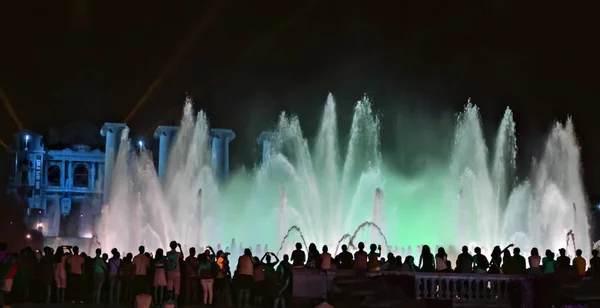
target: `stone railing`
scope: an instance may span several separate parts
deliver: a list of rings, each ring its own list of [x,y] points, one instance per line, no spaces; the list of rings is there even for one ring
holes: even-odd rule
[[[386,271],[368,273],[367,276],[374,278],[378,276],[388,275],[403,276],[411,281],[414,279],[414,289],[404,290],[407,296],[417,299],[430,300],[448,300],[464,302],[479,302],[492,301],[499,302],[504,301],[508,302],[516,291],[518,297],[522,299],[533,296],[528,293],[531,288],[522,284],[527,284],[525,276],[495,274],[430,273]],[[335,270],[325,271],[313,269],[298,269],[294,271],[293,284],[293,296],[297,298],[319,298],[332,290],[334,278],[342,276],[355,276],[354,270]]]
[[[458,300],[475,300],[480,301],[490,300],[509,301],[509,291],[516,289],[515,285],[525,279],[521,276],[497,274],[477,274],[445,273],[415,273],[415,293],[417,299]]]

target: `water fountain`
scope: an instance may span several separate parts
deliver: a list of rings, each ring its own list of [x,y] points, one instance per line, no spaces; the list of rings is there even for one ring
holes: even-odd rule
[[[247,247],[266,244],[286,251],[297,241],[337,247],[344,243],[352,246],[359,241],[384,243],[388,250],[393,246],[410,251],[423,245],[479,245],[485,248],[515,242],[523,249],[534,247],[557,249],[565,245],[565,234],[571,229],[576,236],[574,244],[588,255],[591,249],[587,202],[581,179],[580,153],[571,119],[554,125],[547,139],[543,153],[532,166],[528,180],[516,181],[516,135],[512,112],[507,107],[490,152],[484,137],[478,108],[469,101],[457,118],[452,150],[445,163],[431,164],[416,174],[406,175],[388,165],[395,157],[383,157],[380,148],[380,120],[366,97],[355,104],[347,145],[342,147],[338,132],[334,98],[330,94],[324,108],[321,124],[314,142],[309,143],[302,132],[299,117],[282,113],[273,132],[262,134],[263,163],[254,169],[235,171],[227,182],[219,182],[211,165],[209,126],[205,113],[193,114],[191,99],[187,101],[180,127],[169,138],[168,166],[161,171],[163,181],[159,181],[150,153],[131,149],[127,129],[123,133],[112,176],[110,201],[104,206],[99,236],[103,245],[133,251],[142,243],[150,249],[165,247],[172,240],[198,247],[231,242],[229,249],[235,254]]]

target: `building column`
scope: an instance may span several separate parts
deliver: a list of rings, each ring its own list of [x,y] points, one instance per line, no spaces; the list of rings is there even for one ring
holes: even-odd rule
[[[73,179],[74,173],[73,166],[73,162],[69,160],[67,169],[68,173],[67,172],[68,178],[67,185],[67,189],[72,189],[73,187]]]
[[[259,136],[257,139],[257,144],[262,146],[262,159],[261,164],[265,164],[272,154],[272,148],[271,150],[273,139],[275,138],[276,134],[275,132],[267,131],[263,131]]]
[[[105,152],[103,188],[103,204],[107,204],[110,199],[110,194],[112,178],[112,172],[116,162],[118,152],[121,142],[123,132],[128,128],[126,124],[122,123],[105,123],[102,127],[100,132],[106,139]]]
[[[65,160],[61,160],[61,164],[60,168],[61,174],[60,181],[60,185],[61,189],[65,189],[66,187],[66,178],[67,172],[66,167]]]
[[[93,192],[95,190],[95,186],[96,170],[96,162],[92,162],[90,166],[91,171],[90,172],[90,177],[91,177],[89,181],[90,185],[89,190],[90,188]]]
[[[169,161],[169,155],[173,144],[176,139],[177,133],[180,127],[174,126],[158,126],[154,134],[154,138],[159,140],[159,153],[158,176],[161,181],[166,175],[168,165]]]
[[[232,130],[228,129],[210,129],[210,136],[212,139],[212,146],[211,150],[212,158],[212,167],[218,180],[221,181],[226,181],[229,176],[229,143],[234,140],[236,135]]]

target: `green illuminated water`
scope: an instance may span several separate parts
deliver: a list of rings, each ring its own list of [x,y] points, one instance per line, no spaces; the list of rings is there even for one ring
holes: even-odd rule
[[[144,151],[133,155],[126,138],[121,146],[115,173],[111,201],[103,214],[103,240],[110,246],[132,249],[141,243],[150,248],[166,246],[171,239],[200,248],[209,244],[233,251],[258,245],[260,250],[277,250],[283,237],[291,226],[297,226],[307,241],[316,243],[318,247],[327,244],[332,252],[344,234],[353,234],[364,221],[374,222],[384,233],[391,248],[423,245],[451,245],[476,244],[488,249],[513,242],[526,249],[535,246],[554,249],[565,246],[565,233],[572,228],[577,235],[576,247],[590,251],[587,202],[581,180],[579,150],[571,120],[554,125],[528,181],[517,181],[515,177],[516,138],[511,109],[506,109],[490,151],[482,130],[478,108],[469,102],[456,119],[452,150],[447,159],[428,163],[417,171],[406,174],[392,167],[395,157],[382,155],[380,140],[380,120],[367,97],[356,103],[347,140],[340,139],[334,98],[330,94],[324,107],[317,135],[307,140],[296,116],[282,113],[265,146],[262,164],[252,169],[235,171],[226,185],[217,185],[210,166],[210,141],[205,113],[193,114],[190,100],[186,106],[177,139],[171,151],[167,177],[163,186],[159,183],[150,155]],[[355,242],[383,242],[380,235],[369,227],[359,231]],[[294,230],[283,245],[286,252],[300,237]],[[113,230],[140,230],[123,239]]]

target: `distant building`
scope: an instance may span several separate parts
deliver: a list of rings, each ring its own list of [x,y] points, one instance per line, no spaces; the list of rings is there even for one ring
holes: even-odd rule
[[[16,196],[19,200],[27,205],[28,210],[26,222],[34,228],[41,229],[46,236],[68,236],[91,237],[94,217],[100,213],[103,190],[102,183],[105,154],[99,150],[92,150],[89,145],[76,144],[60,150],[49,150],[45,148],[42,136],[30,131],[25,130],[15,134],[13,143],[9,150],[10,154],[11,166],[9,174],[8,193]]]
[[[103,204],[107,204],[110,198],[110,184],[111,174],[115,164],[123,132],[128,129],[124,123],[105,123],[98,134],[98,129],[86,123],[70,123],[61,132],[51,129],[48,137],[53,149],[49,149],[44,145],[43,136],[31,131],[24,130],[15,134],[13,142],[9,150],[10,161],[9,181],[7,187],[8,193],[27,206],[26,223],[33,229],[38,229],[47,237],[79,237],[92,238],[94,231],[94,225],[101,212]],[[211,162],[216,179],[222,182],[229,178],[229,144],[235,137],[235,133],[228,129],[212,128],[210,132],[211,140]],[[159,160],[157,166],[159,178],[164,176],[168,162],[168,156],[178,131],[178,127],[159,126],[156,131],[154,137],[159,140]],[[92,149],[91,143],[97,148],[103,147],[104,151]],[[144,142],[139,141],[142,148]]]

